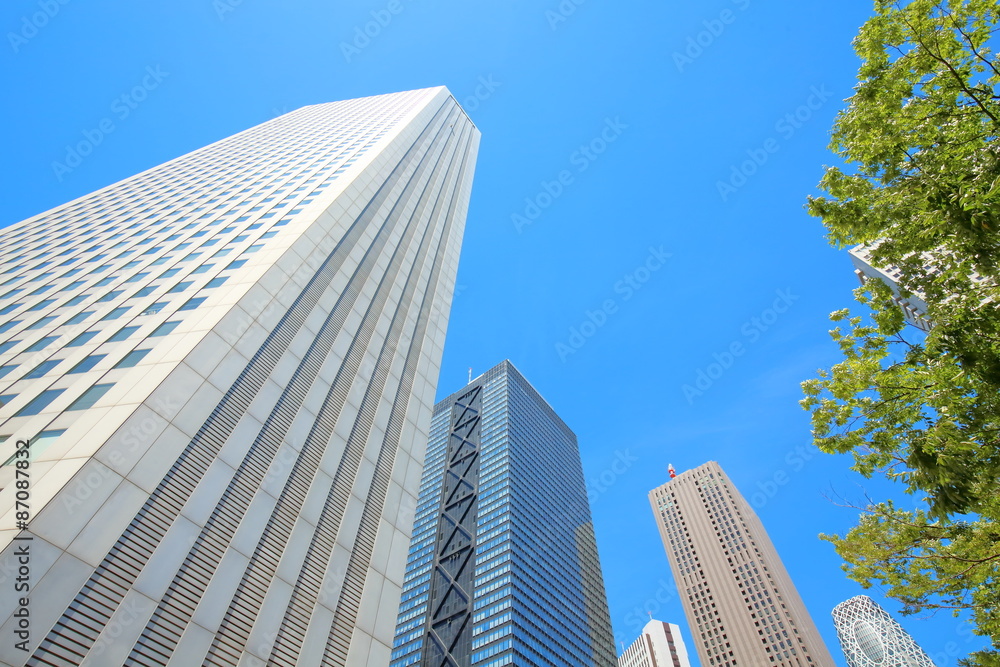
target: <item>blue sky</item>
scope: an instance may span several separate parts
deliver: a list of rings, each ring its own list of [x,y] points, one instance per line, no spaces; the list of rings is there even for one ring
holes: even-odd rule
[[[9,189],[0,202],[0,226],[15,222],[303,105],[443,84],[464,104],[483,135],[439,390],[443,397],[504,358],[510,358],[577,433],[591,495],[615,635],[631,642],[650,609],[661,619],[686,625],[678,598],[664,592],[671,577],[645,494],[666,480],[668,462],[680,471],[716,459],[755,505],[838,664],[845,665],[828,613],[836,603],[864,591],[843,575],[837,555],[816,534],[847,530],[855,515],[835,499],[882,498],[893,489],[848,472],[849,459],[819,454],[810,445],[808,416],[799,406],[799,383],[839,360],[828,334],[828,313],[851,304],[855,279],[845,253],[828,247],[820,222],[802,208],[833,156],[826,150],[830,125],[854,85],[858,63],[849,43],[871,10],[871,0],[819,3],[753,0],[653,3],[630,0],[515,0],[483,3],[452,0],[290,0],[180,0],[161,7],[148,3],[85,3],[79,0],[11,0],[3,6],[4,180]],[[900,620],[942,667],[981,645],[958,620],[942,614]],[[95,150],[66,169],[67,147],[90,136]],[[899,608],[874,589],[868,593],[894,613]]]

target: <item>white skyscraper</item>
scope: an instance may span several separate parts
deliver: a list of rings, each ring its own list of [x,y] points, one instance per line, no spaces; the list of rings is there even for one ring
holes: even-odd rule
[[[841,646],[850,667],[935,667],[934,663],[905,630],[879,605],[867,596],[859,595],[837,605],[833,610],[832,614]]]
[[[643,629],[639,637],[618,657],[618,667],[691,667],[686,647],[682,639],[679,626],[651,619]]]
[[[369,665],[387,665],[480,134],[444,87],[302,108],[0,231],[0,469],[0,663],[16,665]]]
[[[883,269],[875,266],[872,262],[872,256],[873,245],[859,245],[853,248],[849,249],[848,253],[855,268],[855,274],[863,286],[870,279],[879,280],[889,286],[893,293],[893,300],[903,313],[905,320],[914,326],[924,331],[929,331],[931,327],[930,321],[926,318],[927,306],[922,294],[912,294],[908,297],[904,297],[900,291],[898,282],[902,275],[901,268],[894,266],[889,266]]]

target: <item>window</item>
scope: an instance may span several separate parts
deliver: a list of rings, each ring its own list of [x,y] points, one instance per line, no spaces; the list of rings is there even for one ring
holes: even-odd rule
[[[98,299],[96,303],[102,303],[112,301],[123,293],[123,290],[117,290],[108,293],[104,296]]]
[[[187,281],[185,282],[180,282],[170,289],[167,293],[170,294],[182,292],[188,289],[193,283],[193,281]]]
[[[151,305],[146,310],[142,312],[142,315],[150,315],[158,313],[162,309],[169,303],[165,301],[161,301],[163,302],[158,302]]]
[[[96,355],[90,355],[79,362],[69,370],[67,374],[73,374],[86,372],[94,368],[101,360],[107,356],[106,354],[98,354]]]
[[[75,324],[82,322],[96,311],[84,311],[72,317],[65,323],[70,325]]]
[[[124,282],[129,283],[136,282],[141,280],[150,274],[147,272],[144,272],[134,275]]]
[[[27,310],[28,312],[41,310],[45,308],[54,303],[55,299],[47,299],[39,302]]]
[[[29,460],[34,460],[54,443],[66,430],[55,430],[43,431],[29,441]],[[1,465],[5,466],[15,462],[24,456],[16,453]],[[0,436],[0,442],[4,441],[10,436]]]
[[[56,335],[44,337],[23,350],[26,352],[33,352],[42,350],[60,337]]]
[[[196,297],[189,300],[182,305],[177,311],[183,311],[192,310],[197,308],[205,301],[207,297]]]
[[[162,273],[158,278],[168,278],[173,276],[180,272],[180,268],[172,268]]]
[[[32,330],[42,328],[56,319],[56,316],[47,316],[40,319],[27,328],[27,330]]]
[[[153,331],[148,337],[155,337],[168,335],[170,333],[180,324],[180,321],[169,321],[162,324]]]
[[[121,329],[109,338],[107,342],[116,342],[128,339],[130,337],[137,331],[140,329],[140,326],[128,326]]]
[[[226,277],[216,277],[209,281],[205,286],[205,288],[214,288],[220,286],[225,283],[228,278]]]
[[[4,377],[18,367],[18,364],[12,364],[8,365],[0,366],[0,378]]]
[[[91,407],[113,387],[113,383],[97,384],[86,391],[67,408],[67,411],[74,411],[86,409]]]
[[[191,272],[191,275],[204,273],[211,269],[215,265],[208,264],[202,265],[198,267]]]
[[[102,321],[118,319],[120,317],[129,310],[129,307],[125,306],[116,308],[103,317]]]
[[[124,368],[130,368],[135,366],[152,350],[148,349],[142,350],[135,350],[128,353],[119,363],[114,366],[115,369]]]
[[[97,287],[102,287],[107,285],[114,281],[115,277],[106,277],[97,282],[94,286]]]
[[[34,379],[42,377],[59,364],[63,359],[51,359],[43,362],[27,373],[24,377],[24,379]]]
[[[134,294],[133,294],[131,298],[134,298],[147,296],[155,291],[159,286],[154,285],[152,286],[148,286],[141,289]]]
[[[93,337],[97,335],[98,331],[89,331],[81,334],[68,343],[67,342],[66,347],[72,347],[81,346],[85,344],[90,341]]]
[[[62,304],[62,307],[66,307],[73,306],[77,305],[81,303],[91,295],[87,294],[82,294],[74,297]]]
[[[22,305],[24,305],[20,303],[15,303],[17,304],[12,304],[0,309],[0,315],[4,315],[9,313],[16,309]]]
[[[66,390],[63,389],[50,389],[44,391],[33,399],[14,415],[14,417],[31,416],[39,414],[53,402],[58,397]],[[4,400],[1,396],[0,400]]]

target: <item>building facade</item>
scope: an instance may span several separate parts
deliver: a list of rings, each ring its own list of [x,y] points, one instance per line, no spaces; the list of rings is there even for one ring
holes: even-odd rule
[[[641,635],[618,657],[618,667],[691,667],[686,647],[683,640],[679,626],[651,619],[643,629]]]
[[[648,494],[702,666],[707,667],[834,667],[831,657],[757,515],[715,461],[680,474]]]
[[[482,667],[545,665],[567,667],[615,665],[613,637],[577,443],[575,435],[509,361],[504,361],[436,405],[399,612],[391,666]]]
[[[15,665],[235,665],[372,665],[388,663],[406,553],[426,442],[480,134],[445,88],[434,88],[302,108],[2,230],[0,236],[0,461],[0,663]],[[22,596],[9,594],[26,559],[30,570]]]
[[[849,667],[934,667],[934,663],[905,630],[879,605],[869,597],[860,594],[834,607],[832,614],[840,643]]]
[[[926,332],[930,330],[932,324],[927,318],[927,305],[920,294],[913,294],[904,298],[897,283],[902,276],[901,268],[892,266],[882,269],[873,265],[871,256],[872,246],[860,245],[850,249],[848,252],[855,269],[855,274],[862,286],[869,280],[878,280],[889,286],[893,294],[893,300],[902,312],[905,320],[910,324]]]

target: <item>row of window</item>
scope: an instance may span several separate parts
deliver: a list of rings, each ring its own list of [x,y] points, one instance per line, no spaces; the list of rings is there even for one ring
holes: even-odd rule
[[[55,400],[67,390],[63,389],[48,389],[43,391],[18,411],[13,417],[31,416],[39,414],[44,410]],[[110,390],[114,383],[101,383],[92,386],[66,408],[66,411],[84,410],[91,407]],[[17,397],[16,393],[15,394],[0,395],[0,407],[7,404]]]

